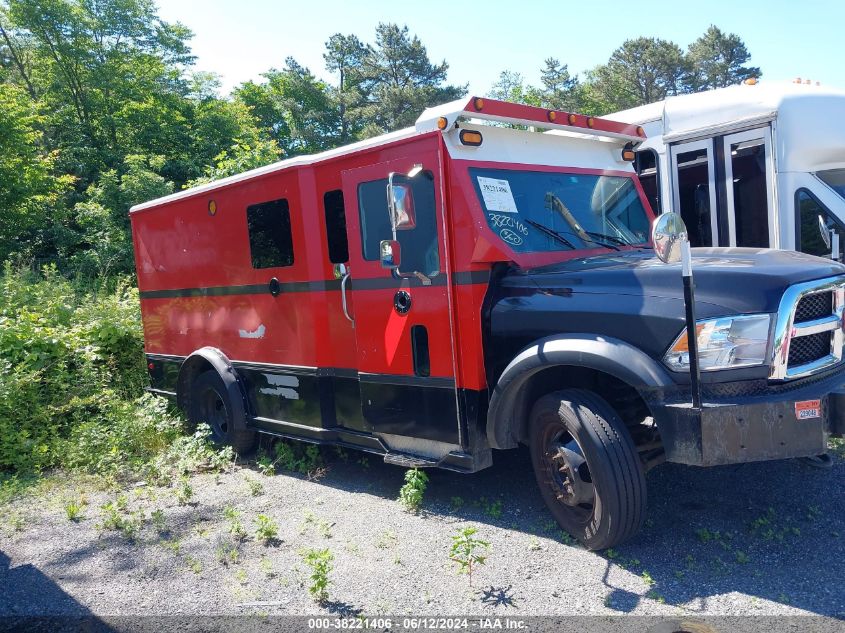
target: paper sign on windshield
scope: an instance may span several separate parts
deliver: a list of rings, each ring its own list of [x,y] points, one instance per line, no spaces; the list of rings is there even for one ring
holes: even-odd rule
[[[484,202],[488,211],[493,211],[507,213],[518,213],[514,198],[508,181],[506,180],[478,176],[477,178]]]

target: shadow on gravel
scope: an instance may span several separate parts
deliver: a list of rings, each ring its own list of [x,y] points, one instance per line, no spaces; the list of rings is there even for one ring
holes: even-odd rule
[[[595,554],[607,561],[603,581],[611,590],[607,606],[619,612],[631,612],[643,599],[682,605],[693,611],[706,610],[709,597],[733,592],[782,603],[824,616],[845,617],[845,487],[845,462],[838,457],[830,470],[813,469],[794,460],[702,469],[666,463],[648,474],[649,510],[646,524],[638,536],[618,548]],[[537,538],[550,538],[584,551],[559,529],[545,508],[535,482],[527,450],[496,452],[494,467],[469,476],[442,471],[429,471],[430,481],[423,506],[423,514],[435,520],[468,521],[521,531]],[[334,462],[319,483],[330,487],[395,499],[403,482],[403,470],[369,457],[365,466],[355,459]],[[614,579],[628,572],[641,576],[648,589],[639,595],[616,585]],[[555,565],[566,564],[566,560],[556,560]]]
[[[10,567],[10,558],[0,549],[0,630],[0,631],[13,630],[41,631],[62,631],[67,625],[71,631],[81,617],[91,629],[101,633],[111,630],[84,606],[62,590],[59,585],[31,564]],[[37,602],[38,612],[30,610]],[[43,610],[43,605],[49,605],[48,611]],[[38,596],[39,600],[33,601],[32,596]]]

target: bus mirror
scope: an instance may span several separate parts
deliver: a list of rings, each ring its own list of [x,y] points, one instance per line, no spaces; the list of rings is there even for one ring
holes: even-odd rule
[[[414,229],[416,225],[413,192],[411,185],[402,183],[396,184],[391,182],[388,186],[388,196],[391,219],[391,226],[394,231]]]
[[[818,216],[818,228],[820,232],[822,238],[825,244],[826,248],[830,250],[832,246],[831,236],[823,217],[820,213]]]
[[[680,261],[681,251],[681,243],[687,239],[686,227],[680,215],[672,212],[668,212],[660,215],[655,219],[652,228],[652,241],[656,256],[664,263],[674,263]]]
[[[381,267],[387,269],[398,270],[401,263],[401,248],[399,242],[395,240],[384,240],[380,242],[380,259]]]

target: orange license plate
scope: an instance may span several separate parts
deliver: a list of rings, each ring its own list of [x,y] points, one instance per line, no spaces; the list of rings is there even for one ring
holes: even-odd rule
[[[805,401],[801,401],[795,402],[795,415],[798,420],[803,420],[819,418],[821,417],[821,400],[807,400]]]

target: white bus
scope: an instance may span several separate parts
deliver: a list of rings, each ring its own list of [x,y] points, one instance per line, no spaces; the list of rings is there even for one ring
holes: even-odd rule
[[[655,212],[676,211],[682,215],[694,246],[732,246],[788,249],[845,260],[845,92],[797,80],[792,83],[752,82],[745,84],[677,97],[608,115],[612,119],[643,126],[648,139],[637,148],[636,167]]]

